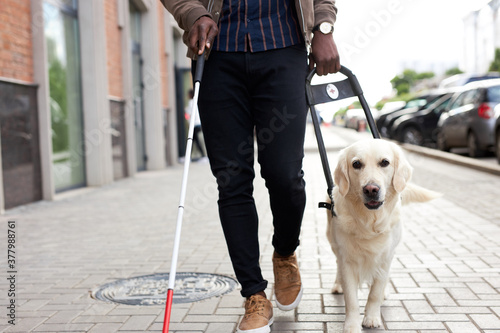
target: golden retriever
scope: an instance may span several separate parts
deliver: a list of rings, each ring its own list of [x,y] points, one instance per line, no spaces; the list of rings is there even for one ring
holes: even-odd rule
[[[389,271],[395,250],[402,237],[402,224],[400,220],[400,206],[412,202],[423,202],[438,198],[440,194],[409,183],[412,173],[412,169],[398,145],[381,139],[370,139],[356,142],[340,152],[338,164],[334,172],[334,180],[337,186],[332,190],[336,217],[328,211],[327,237],[337,258],[337,271],[336,280],[332,289],[332,293],[344,293],[346,312],[344,332],[361,332],[359,304],[357,294],[359,286],[366,281],[371,286],[362,323],[364,327],[373,328],[380,327],[382,323],[380,309],[384,299],[385,290],[389,277]]]

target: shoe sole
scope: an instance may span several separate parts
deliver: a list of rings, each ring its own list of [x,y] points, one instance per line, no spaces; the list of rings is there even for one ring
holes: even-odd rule
[[[301,300],[303,293],[303,287],[301,284],[301,288],[294,302],[288,305],[283,305],[279,303],[275,294],[275,301],[278,308],[283,311],[289,311],[295,309],[299,304]]]
[[[271,332],[270,327],[273,323],[274,321],[274,317],[273,317],[269,320],[268,325],[259,328],[248,330],[240,330],[238,327],[236,333],[269,333]]]

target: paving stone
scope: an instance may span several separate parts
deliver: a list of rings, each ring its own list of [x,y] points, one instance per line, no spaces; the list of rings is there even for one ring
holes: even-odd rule
[[[405,321],[411,321],[411,320],[405,308],[401,307],[382,307],[381,311],[382,317],[385,322],[390,321],[404,322]]]
[[[89,294],[97,286],[120,279],[169,271],[182,169],[173,167],[165,170],[139,173],[134,177],[50,202],[41,202],[6,211],[6,218],[18,219],[21,242],[31,245],[22,248],[22,274],[19,279],[18,322],[15,327],[0,323],[0,331],[17,332],[162,332],[164,306],[126,306],[92,299]],[[391,269],[390,292],[381,309],[384,327],[389,332],[409,333],[468,332],[500,332],[500,209],[493,201],[481,199],[487,192],[489,197],[500,197],[500,187],[493,185],[499,177],[410,153],[414,168],[413,179],[417,184],[443,192],[445,196],[429,203],[404,206],[401,211],[405,232]],[[309,127],[304,164],[307,186],[307,202],[298,256],[305,289],[302,302],[296,310],[285,312],[274,307],[275,321],[271,332],[284,333],[322,333],[342,332],[345,317],[344,296],[330,294],[336,271],[335,257],[325,236],[326,224],[325,211],[317,208],[317,203],[325,198],[326,186],[317,149]],[[187,198],[178,271],[218,273],[234,277],[218,217],[216,187],[208,165],[193,163],[188,182],[189,194]],[[184,333],[233,332],[244,312],[240,286],[226,295],[194,303],[174,304],[171,315],[170,331]],[[267,190],[262,179],[256,177],[254,190],[260,221],[260,230],[262,274],[270,282],[266,293],[272,298],[274,278],[272,268],[272,221]],[[340,148],[354,132],[337,127],[325,129],[329,160],[334,165]],[[368,290],[364,285],[359,293],[360,313],[364,311]],[[468,205],[463,204],[463,192],[471,193]],[[5,232],[5,226],[0,223],[0,232]],[[364,332],[383,332],[379,329]],[[0,281],[0,290],[6,284]]]
[[[427,301],[423,300],[412,301],[410,300],[406,300],[402,302],[410,314],[420,313],[435,313],[433,309]]]
[[[32,318],[23,318],[18,320],[14,326],[11,325],[6,328],[5,332],[23,332],[23,333],[32,331],[46,320],[46,318],[34,317]]]
[[[500,329],[500,318],[495,315],[491,314],[474,314],[469,316],[472,318],[472,319],[477,325],[483,329]]]
[[[476,326],[472,323],[468,322],[469,323],[455,322],[446,322],[445,325],[449,328],[452,333],[471,333],[480,332]]]
[[[191,307],[189,311],[189,315],[206,314],[211,314],[215,313],[220,300],[221,299],[215,298],[207,300],[205,300],[200,302],[194,303]]]
[[[214,333],[229,332],[233,332],[238,324],[232,323],[210,323],[205,331],[207,333]]]
[[[138,316],[134,316],[129,318],[120,328],[120,330],[127,330],[142,331],[146,331],[153,322],[155,320],[156,316],[146,315],[142,315]]]
[[[90,323],[67,323],[65,324],[43,324],[38,326],[30,332],[87,332],[96,324]]]
[[[70,322],[75,318],[81,314],[81,311],[59,311],[53,316],[46,320],[45,323],[49,324],[56,323],[66,323]]]
[[[121,323],[98,323],[89,330],[89,333],[100,333],[117,332],[122,325]]]
[[[391,330],[420,330],[418,331],[425,330],[436,330],[441,329],[445,332],[445,327],[443,323],[439,322],[387,322],[386,324],[388,329]]]
[[[169,328],[174,332],[184,332],[188,331],[197,332],[204,332],[208,326],[208,324],[206,323],[173,323],[169,325]]]
[[[483,314],[487,313],[487,314],[491,313],[490,309],[486,307],[469,307],[449,306],[445,306],[443,307],[437,307],[433,308],[435,309],[437,313],[453,313],[474,314]]]

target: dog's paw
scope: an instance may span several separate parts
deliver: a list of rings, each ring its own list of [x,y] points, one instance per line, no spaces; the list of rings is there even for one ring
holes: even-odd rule
[[[368,328],[377,328],[381,326],[382,325],[382,321],[380,317],[378,316],[365,315],[364,320],[363,318],[362,326]]]
[[[343,290],[341,284],[340,284],[336,282],[333,287],[331,291],[334,294],[343,294]]]

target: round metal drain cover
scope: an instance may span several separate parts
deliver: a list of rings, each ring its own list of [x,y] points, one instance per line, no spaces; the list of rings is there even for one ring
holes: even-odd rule
[[[157,274],[136,277],[120,280],[105,284],[92,292],[92,297],[100,300],[130,305],[158,305],[165,304],[168,285],[169,273],[161,273]],[[181,272],[176,275],[173,299],[173,303],[186,303],[199,301],[208,298],[225,294],[235,289],[238,282],[234,279],[226,276],[214,274]]]

